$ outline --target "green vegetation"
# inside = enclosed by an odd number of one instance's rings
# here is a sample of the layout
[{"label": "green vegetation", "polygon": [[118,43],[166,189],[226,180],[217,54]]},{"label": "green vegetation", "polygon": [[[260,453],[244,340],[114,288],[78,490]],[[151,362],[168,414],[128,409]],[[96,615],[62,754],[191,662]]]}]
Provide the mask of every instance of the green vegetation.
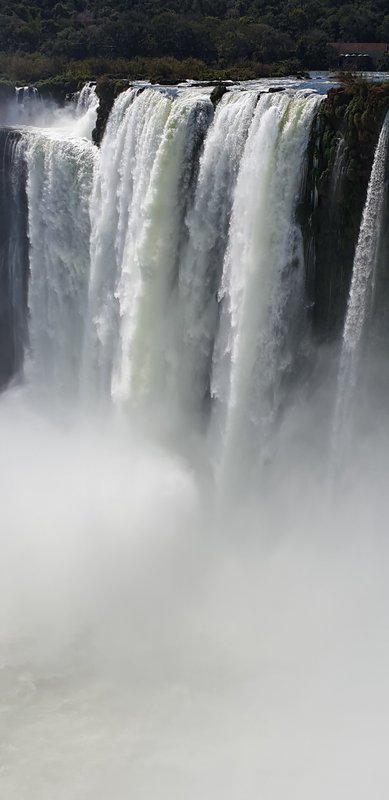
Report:
[{"label": "green vegetation", "polygon": [[111,79],[146,80],[163,83],[176,83],[191,78],[199,80],[247,80],[255,78],[273,76],[280,77],[301,72],[301,64],[295,60],[282,61],[275,64],[264,64],[259,62],[243,60],[228,67],[223,68],[218,65],[208,65],[199,59],[189,58],[180,60],[173,57],[150,58],[136,57],[132,59],[110,59],[93,57],[82,60],[53,59],[37,54],[18,54],[10,56],[0,53],[0,81],[15,83],[31,83],[41,88],[79,84],[89,80],[95,80],[102,76],[106,76]]},{"label": "green vegetation", "polygon": [[[202,0],[37,0],[25,3],[12,0],[0,0],[0,78],[22,81],[35,81],[61,74],[71,80],[76,75],[81,78],[104,74],[142,78],[176,80],[182,77],[251,77],[273,73],[276,63],[280,74],[305,68],[327,68],[331,63],[331,55],[327,43],[334,40],[363,41],[389,41],[389,17],[387,0],[367,0],[345,3],[338,0]],[[178,65],[185,63],[185,70]]]}]

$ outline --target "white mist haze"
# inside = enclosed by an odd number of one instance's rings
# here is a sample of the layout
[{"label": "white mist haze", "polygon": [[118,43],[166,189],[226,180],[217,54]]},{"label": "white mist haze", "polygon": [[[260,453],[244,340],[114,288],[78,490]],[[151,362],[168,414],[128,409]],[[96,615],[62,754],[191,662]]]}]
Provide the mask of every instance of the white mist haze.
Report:
[{"label": "white mist haze", "polygon": [[375,441],[375,468],[369,477],[356,463],[343,495],[330,499],[324,483],[325,465],[299,455],[290,482],[283,468],[265,480],[265,496],[252,502],[244,498],[222,514],[214,512],[191,465],[122,423],[118,427],[92,420],[59,424],[28,408],[25,393],[14,389],[4,396],[0,405],[1,597],[1,751],[0,792],[10,800],[137,798],[303,798],[385,798],[389,784],[386,754],[389,712],[387,617],[388,610],[386,497],[378,476],[387,466],[387,457]]},{"label": "white mist haze", "polygon": [[14,99],[7,102],[0,110],[0,124],[18,128],[22,126],[52,130],[53,129],[59,130],[66,135],[90,139],[96,123],[98,103],[98,98],[95,91],[95,84],[87,83],[82,89],[71,98],[68,98],[64,105],[60,105],[53,99],[49,97],[42,98],[36,88],[26,86],[16,89]]}]

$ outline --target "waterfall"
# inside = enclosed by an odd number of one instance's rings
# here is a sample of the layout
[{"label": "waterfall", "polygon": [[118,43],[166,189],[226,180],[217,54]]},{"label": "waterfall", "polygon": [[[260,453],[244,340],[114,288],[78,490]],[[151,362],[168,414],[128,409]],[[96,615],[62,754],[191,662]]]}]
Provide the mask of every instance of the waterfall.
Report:
[{"label": "waterfall", "polygon": [[8,107],[7,122],[12,125],[27,124],[34,124],[37,117],[42,113],[43,103],[40,93],[36,87],[27,85],[22,87],[15,87],[14,103]]},{"label": "waterfall", "polygon": [[46,133],[31,133],[26,148],[28,213],[28,233],[30,245],[30,280],[28,300],[30,319],[29,331],[30,349],[27,368],[29,379],[36,390],[51,390],[65,397],[77,393],[79,365],[86,310],[89,268],[89,240],[90,232],[89,199],[92,184],[95,148],[85,140],[67,139]]},{"label": "waterfall", "polygon": [[169,349],[171,319],[175,309],[169,305],[178,267],[177,257],[194,157],[212,114],[212,103],[203,92],[184,91],[174,99],[167,93],[147,89],[140,93],[130,90],[119,97],[112,112],[104,138],[92,199],[91,277],[89,299],[89,328],[85,351],[85,373],[89,386],[93,381],[93,374],[103,392],[121,405],[161,399],[172,354]]},{"label": "waterfall", "polygon": [[91,109],[91,108],[95,108],[98,104],[98,98],[96,92],[96,84],[90,81],[85,84],[75,97],[76,101],[76,107],[78,115],[81,116]]},{"label": "waterfall", "polygon": [[96,84],[92,82],[87,82],[76,96],[76,116],[77,122],[74,131],[75,135],[91,139],[93,130],[96,124],[97,112],[99,104],[99,99],[96,92]]},{"label": "waterfall", "polygon": [[40,98],[38,90],[36,87],[27,85],[23,87],[16,87],[15,90],[16,99],[18,104],[23,105],[39,100]]},{"label": "waterfall", "polygon": [[36,111],[42,101],[41,97],[37,88],[33,86],[15,87],[15,97],[17,105],[24,117],[29,115],[32,116]]},{"label": "waterfall", "polygon": [[[273,430],[283,407],[306,332],[303,239],[295,213],[300,194],[307,144],[320,96],[303,92],[261,93],[255,90],[226,92],[214,111],[208,88],[180,87],[171,89],[131,88],[119,95],[110,114],[100,150],[80,137],[77,125],[55,130],[28,130],[23,133],[27,176],[28,232],[30,252],[28,379],[32,385],[57,394],[121,408],[161,409],[205,430],[210,426],[210,436],[221,475],[228,475],[234,460],[266,459]],[[76,99],[81,122],[96,109],[95,85],[88,83]]]},{"label": "waterfall", "polygon": [[63,98],[62,104],[48,94],[42,95],[36,87],[28,86],[15,88],[13,100],[11,96],[4,104],[1,109],[2,123],[20,128],[25,126],[56,130],[61,130],[67,135],[91,139],[93,130],[96,123],[99,100],[94,83],[88,81],[75,96]]},{"label": "waterfall", "polygon": [[142,89],[131,88],[119,95],[112,109],[100,150],[81,138],[78,125],[97,111],[95,86],[88,82],[77,98],[79,121],[60,130],[25,131],[23,135],[27,176],[28,228],[30,252],[28,380],[35,386],[60,394],[124,408],[162,408],[206,429],[211,418],[210,439],[216,440],[221,470],[227,472],[238,438],[249,462],[250,448],[266,457],[268,443],[282,405],[305,329],[304,304],[304,262],[301,231],[295,217],[311,123],[321,98],[302,92],[258,94],[257,90],[226,92],[214,111],[208,88]]},{"label": "waterfall", "polygon": [[26,211],[25,180],[26,173],[24,156],[25,142],[17,131],[0,131],[0,384],[5,383],[21,370],[26,334],[26,300],[28,264],[26,221],[27,217]]},{"label": "waterfall", "polygon": [[200,414],[209,388],[209,373],[218,315],[217,304],[217,293],[227,241],[233,196],[242,153],[257,100],[257,95],[253,92],[241,93],[225,93],[217,108],[214,120],[205,141],[204,150],[201,158],[193,203],[188,212],[185,222],[187,237],[180,259],[177,293],[177,358],[175,382],[180,410]]},{"label": "waterfall", "polygon": [[221,319],[214,352],[211,383],[211,390],[215,403],[213,418],[213,436],[219,441],[221,481],[228,486],[244,462],[250,463],[252,456],[266,458],[270,435],[282,401],[282,383],[293,368],[293,360],[298,344],[300,322],[304,315],[304,279],[302,236],[294,215],[299,193],[303,162],[313,117],[320,101],[318,97],[298,93],[292,96],[282,94],[264,95],[260,97],[241,162],[232,211],[228,245],[225,257],[219,295],[221,306]]},{"label": "waterfall", "polygon": [[347,311],[343,338],[344,348],[353,355],[357,350],[368,311],[370,295],[372,289],[380,235],[380,225],[384,200],[385,174],[385,167],[388,147],[389,131],[389,112],[383,124],[376,150],[371,174],[355,256]]},{"label": "waterfall", "polygon": [[[389,201],[386,182],[389,115],[384,121],[368,186],[368,169],[378,137],[375,114],[389,99],[389,89],[357,81],[331,93],[320,108],[319,81],[285,80],[276,87],[270,79],[225,86],[225,94],[206,85],[134,86],[115,98],[99,148],[88,139],[98,104],[92,82],[62,107],[44,98],[40,115],[0,129],[0,792],[4,800],[238,800],[386,799],[389,787],[387,744],[389,700],[387,482],[389,466],[388,394],[389,282]],[[341,503],[328,490],[328,434],[334,415],[334,373],[339,369],[339,341],[334,341],[344,297],[339,272],[349,276],[355,255],[339,376],[336,436],[342,449],[358,377],[369,389],[367,414],[359,407],[352,454],[342,464]],[[76,2],[81,33],[95,34],[92,15]],[[11,87],[0,86],[1,108],[17,106]],[[105,112],[114,81],[101,86]],[[120,17],[113,17],[109,35],[122,34]],[[358,243],[356,224],[368,187]],[[96,4],[97,23],[104,19],[105,6]],[[67,9],[53,8],[54,26]]]},{"label": "waterfall", "polygon": [[384,121],[376,148],[354,260],[346,317],[344,326],[333,431],[333,448],[337,461],[342,460],[351,432],[352,414],[363,333],[368,317],[374,288],[375,272],[379,247],[385,187],[385,174],[389,137],[389,111]]}]

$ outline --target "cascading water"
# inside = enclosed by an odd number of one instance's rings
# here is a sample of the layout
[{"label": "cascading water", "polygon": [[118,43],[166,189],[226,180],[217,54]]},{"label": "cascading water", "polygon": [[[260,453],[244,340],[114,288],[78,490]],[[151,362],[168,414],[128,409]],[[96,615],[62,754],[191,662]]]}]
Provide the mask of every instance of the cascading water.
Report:
[{"label": "cascading water", "polygon": [[304,313],[304,276],[301,232],[294,218],[294,211],[298,199],[302,165],[314,114],[320,101],[316,96],[307,97],[298,93],[292,97],[282,94],[262,96],[259,101],[242,158],[233,205],[228,244],[219,294],[221,305],[221,320],[214,353],[211,386],[211,393],[216,402],[213,417],[213,426],[220,441],[222,481],[229,489],[238,471],[244,481],[243,463],[254,463],[259,453],[266,458],[271,430],[282,402],[282,383],[293,365]]},{"label": "cascading water", "polygon": [[[255,450],[261,446],[264,457],[274,421],[282,404],[283,386],[291,371],[304,326],[304,276],[301,232],[294,218],[301,180],[301,171],[312,121],[320,98],[302,93],[257,95],[256,91],[226,93],[214,113],[208,90],[188,88],[170,92],[147,89],[122,92],[112,110],[100,153],[91,145],[65,136],[29,134],[27,154],[31,278],[29,295],[31,352],[29,372],[62,392],[79,387],[84,398],[115,402],[121,407],[151,405],[176,409],[177,414],[204,422],[204,402],[213,398],[212,429],[220,432],[219,456],[226,469],[239,440],[245,453],[245,438]],[[78,98],[78,110],[96,113],[95,87],[88,83]]]},{"label": "cascading water", "polygon": [[253,92],[241,93],[226,93],[217,108],[214,121],[205,140],[193,202],[188,211],[185,222],[187,236],[180,258],[177,292],[177,356],[175,382],[176,394],[181,412],[200,414],[209,389],[211,359],[218,318],[217,291],[220,281],[223,259],[227,243],[232,203],[242,153],[257,100],[257,95]]},{"label": "cascading water", "polygon": [[29,216],[30,266],[31,273],[28,302],[30,317],[29,335],[31,351],[28,367],[29,378],[36,388],[50,389],[65,396],[76,391],[86,311],[89,270],[89,240],[90,232],[89,199],[92,184],[95,148],[84,140],[68,140],[48,134],[32,134],[29,139],[26,155],[28,177],[27,188]]},{"label": "cascading water", "polygon": [[82,88],[76,97],[76,107],[78,115],[81,116],[87,112],[92,108],[96,108],[98,104],[98,98],[96,92],[96,84],[92,82],[87,82]]},{"label": "cascading water", "polygon": [[[89,84],[82,91],[75,114],[72,102],[59,109],[50,100],[46,105],[36,92],[27,87],[17,90],[20,131],[0,130],[2,153],[2,217],[4,232],[0,234],[2,297],[2,323],[7,329],[1,337],[3,381],[6,381],[20,369],[24,359],[29,383],[38,389],[68,396],[77,392],[89,277],[90,197],[97,149],[85,137],[89,137],[95,122],[98,102],[93,85]],[[51,115],[51,125],[41,131],[31,126],[32,112],[35,122],[44,126]],[[27,337],[26,328],[27,309],[29,318],[29,331]],[[14,110],[11,103],[11,119]]]},{"label": "cascading water", "polygon": [[23,86],[15,89],[15,99],[16,103],[15,116],[15,123],[27,121],[31,122],[37,114],[42,109],[42,99],[37,88],[33,86]]},{"label": "cascading water", "polygon": [[15,90],[16,99],[18,104],[24,106],[24,105],[41,99],[37,88],[33,86],[27,86],[21,87],[16,87]]},{"label": "cascading water", "polygon": [[342,461],[350,440],[352,421],[352,409],[357,382],[358,369],[364,329],[367,321],[371,304],[380,239],[385,187],[385,170],[388,152],[389,134],[389,111],[383,124],[375,153],[355,255],[346,317],[344,327],[339,372],[333,435],[333,447],[336,462]]},{"label": "cascading water", "polygon": [[96,90],[96,85],[92,82],[87,82],[83,87],[78,94],[76,98],[76,116],[79,120],[75,132],[78,136],[90,139],[96,123],[97,112],[99,104],[99,99]]},{"label": "cascading water", "polygon": [[20,128],[26,126],[46,129],[61,130],[69,136],[91,139],[96,122],[99,99],[96,92],[96,85],[90,81],[74,96],[63,96],[62,102],[58,103],[55,98],[48,95],[42,95],[36,87],[30,86],[15,88],[13,99],[8,98],[0,108],[0,124]]},{"label": "cascading water", "polygon": [[146,90],[140,94],[130,90],[119,98],[112,113],[104,141],[92,201],[92,232],[90,306],[91,325],[86,345],[85,368],[89,385],[91,373],[97,374],[97,380],[118,404],[136,404],[142,399],[149,401],[161,397],[174,353],[169,352],[171,317],[175,310],[169,303],[178,268],[177,257],[189,178],[193,169],[193,152],[198,148],[198,139],[203,137],[212,112],[212,105],[204,93],[183,92],[175,99],[164,93]]},{"label": "cascading water", "polygon": [[19,127],[22,125],[35,125],[37,121],[42,114],[44,109],[44,104],[41,95],[36,87],[27,85],[22,87],[16,87],[14,90],[13,98],[10,98],[3,108],[0,107],[0,123]]},{"label": "cascading water", "polygon": [[[306,289],[317,263],[307,264],[307,228],[316,257],[322,200],[343,193],[349,174],[332,193],[331,167],[343,174],[340,154],[334,159],[339,117],[330,115],[325,129],[319,95],[290,81],[268,93],[270,80],[231,87],[217,103],[210,87],[133,87],[116,98],[100,149],[85,139],[97,110],[93,85],[62,109],[45,101],[37,128],[25,117],[17,130],[0,128],[0,365],[2,383],[19,376],[0,397],[0,796],[10,800],[141,800],[268,800],[387,799],[389,783],[387,756],[389,704],[387,481],[389,440],[385,415],[379,417],[379,441],[373,439],[373,458],[353,462],[354,482],[335,509],[324,490],[331,387],[323,362],[335,360],[336,347],[318,345],[307,311]],[[372,290],[382,194],[386,120],[376,154],[357,251],[344,340],[349,358],[361,348]],[[326,302],[331,293],[318,290],[308,302]]]}]

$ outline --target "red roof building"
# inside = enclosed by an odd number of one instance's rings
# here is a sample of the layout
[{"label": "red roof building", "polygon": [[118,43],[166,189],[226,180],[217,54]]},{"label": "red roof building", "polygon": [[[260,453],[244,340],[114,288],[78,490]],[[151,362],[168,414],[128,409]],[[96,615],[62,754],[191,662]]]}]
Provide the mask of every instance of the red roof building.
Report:
[{"label": "red roof building", "polygon": [[332,49],[337,52],[337,56],[339,60],[339,65],[344,66],[349,60],[353,66],[368,59],[370,59],[374,66],[379,59],[389,53],[389,44],[385,43],[336,42],[328,43]]}]

